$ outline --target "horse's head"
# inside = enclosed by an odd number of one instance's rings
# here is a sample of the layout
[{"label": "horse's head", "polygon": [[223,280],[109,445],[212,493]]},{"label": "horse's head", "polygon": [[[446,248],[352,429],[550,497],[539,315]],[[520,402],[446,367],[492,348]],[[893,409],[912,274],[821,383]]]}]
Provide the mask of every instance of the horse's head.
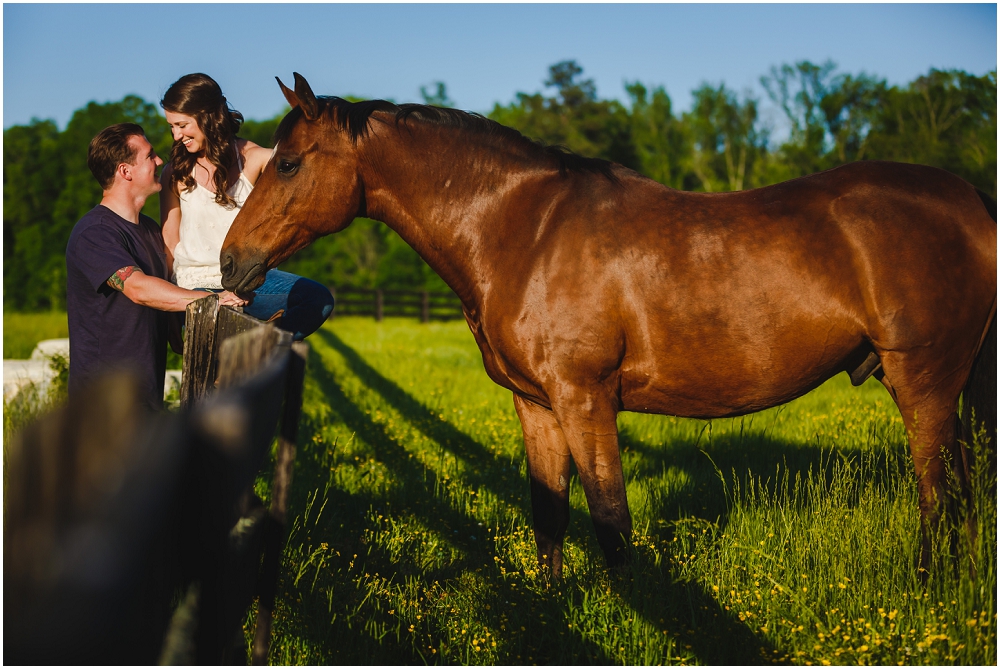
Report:
[{"label": "horse's head", "polygon": [[348,134],[339,128],[331,114],[325,111],[324,101],[318,100],[304,78],[295,72],[295,90],[290,90],[279,79],[278,83],[292,109],[281,122],[275,136],[277,142],[275,151],[231,227],[221,250],[220,258],[223,287],[245,294],[262,284],[265,272],[321,236],[343,230],[362,210],[362,197],[356,149]]}]

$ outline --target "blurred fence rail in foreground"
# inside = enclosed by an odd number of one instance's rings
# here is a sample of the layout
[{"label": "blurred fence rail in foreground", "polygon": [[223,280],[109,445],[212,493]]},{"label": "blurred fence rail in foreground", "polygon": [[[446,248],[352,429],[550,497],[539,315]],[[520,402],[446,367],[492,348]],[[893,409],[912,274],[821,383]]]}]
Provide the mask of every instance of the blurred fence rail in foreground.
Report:
[{"label": "blurred fence rail in foreground", "polygon": [[[188,306],[183,404],[180,413],[150,412],[137,399],[137,381],[127,372],[111,373],[19,433],[5,449],[4,588],[5,661],[10,664],[241,664],[247,661],[242,625],[255,597],[258,601],[257,627],[252,656],[254,664],[266,664],[273,602],[285,532],[285,518],[308,347],[285,332],[224,307],[212,295]],[[264,465],[277,432],[278,442],[269,509],[253,493],[253,483]]]}]

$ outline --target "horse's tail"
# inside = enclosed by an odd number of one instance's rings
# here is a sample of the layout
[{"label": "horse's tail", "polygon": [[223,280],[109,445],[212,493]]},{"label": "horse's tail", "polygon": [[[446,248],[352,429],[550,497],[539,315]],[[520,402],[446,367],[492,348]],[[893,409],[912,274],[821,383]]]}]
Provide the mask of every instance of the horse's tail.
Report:
[{"label": "horse's tail", "polygon": [[[990,441],[989,452],[996,458],[997,430],[997,338],[995,304],[994,297],[994,312],[991,316],[991,320],[963,392],[963,406],[961,420],[965,439],[970,439],[979,425],[985,428],[987,437]],[[985,193],[977,189],[978,194],[995,223],[997,219],[996,201]],[[977,425],[973,425],[973,413],[975,420]]]},{"label": "horse's tail", "polygon": [[[963,392],[962,422],[964,434],[968,440],[979,425],[986,429],[986,435],[991,443],[989,450],[996,453],[997,417],[997,341],[996,318],[994,313]],[[973,413],[976,424],[973,426]]]}]

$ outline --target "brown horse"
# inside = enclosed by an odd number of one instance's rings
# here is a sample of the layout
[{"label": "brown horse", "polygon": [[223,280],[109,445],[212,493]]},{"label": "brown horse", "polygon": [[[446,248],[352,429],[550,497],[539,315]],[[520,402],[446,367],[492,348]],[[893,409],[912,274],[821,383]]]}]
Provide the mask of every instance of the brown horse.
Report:
[{"label": "brown horse", "polygon": [[[995,360],[996,247],[995,202],[958,177],[930,167],[865,161],[753,191],[703,195],[672,190],[621,166],[540,145],[490,120],[453,110],[317,97],[297,73],[294,92],[278,82],[292,109],[276,130],[276,152],[228,233],[221,255],[224,287],[246,293],[262,283],[265,272],[321,236],[340,231],[361,215],[383,221],[413,247],[459,296],[491,379],[511,391],[521,421],[530,473],[534,529],[540,563],[558,576],[568,519],[570,460],[576,464],[601,547],[611,565],[622,563],[631,524],[618,448],[617,413],[624,410],[704,418],[737,416],[788,402],[845,370],[857,384],[875,373],[896,401],[906,427],[919,484],[926,565],[931,527],[940,516],[949,459],[964,482],[968,466],[955,409],[982,347],[982,359]],[[995,362],[980,375],[994,397],[974,407],[995,433]]]}]

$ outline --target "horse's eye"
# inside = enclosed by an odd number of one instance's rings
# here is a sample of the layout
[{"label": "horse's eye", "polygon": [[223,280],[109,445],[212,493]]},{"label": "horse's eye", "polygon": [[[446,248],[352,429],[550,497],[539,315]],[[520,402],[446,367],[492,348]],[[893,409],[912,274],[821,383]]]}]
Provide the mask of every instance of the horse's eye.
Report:
[{"label": "horse's eye", "polygon": [[280,160],[277,165],[277,170],[280,174],[289,175],[293,174],[298,168],[298,164],[287,160]]}]

